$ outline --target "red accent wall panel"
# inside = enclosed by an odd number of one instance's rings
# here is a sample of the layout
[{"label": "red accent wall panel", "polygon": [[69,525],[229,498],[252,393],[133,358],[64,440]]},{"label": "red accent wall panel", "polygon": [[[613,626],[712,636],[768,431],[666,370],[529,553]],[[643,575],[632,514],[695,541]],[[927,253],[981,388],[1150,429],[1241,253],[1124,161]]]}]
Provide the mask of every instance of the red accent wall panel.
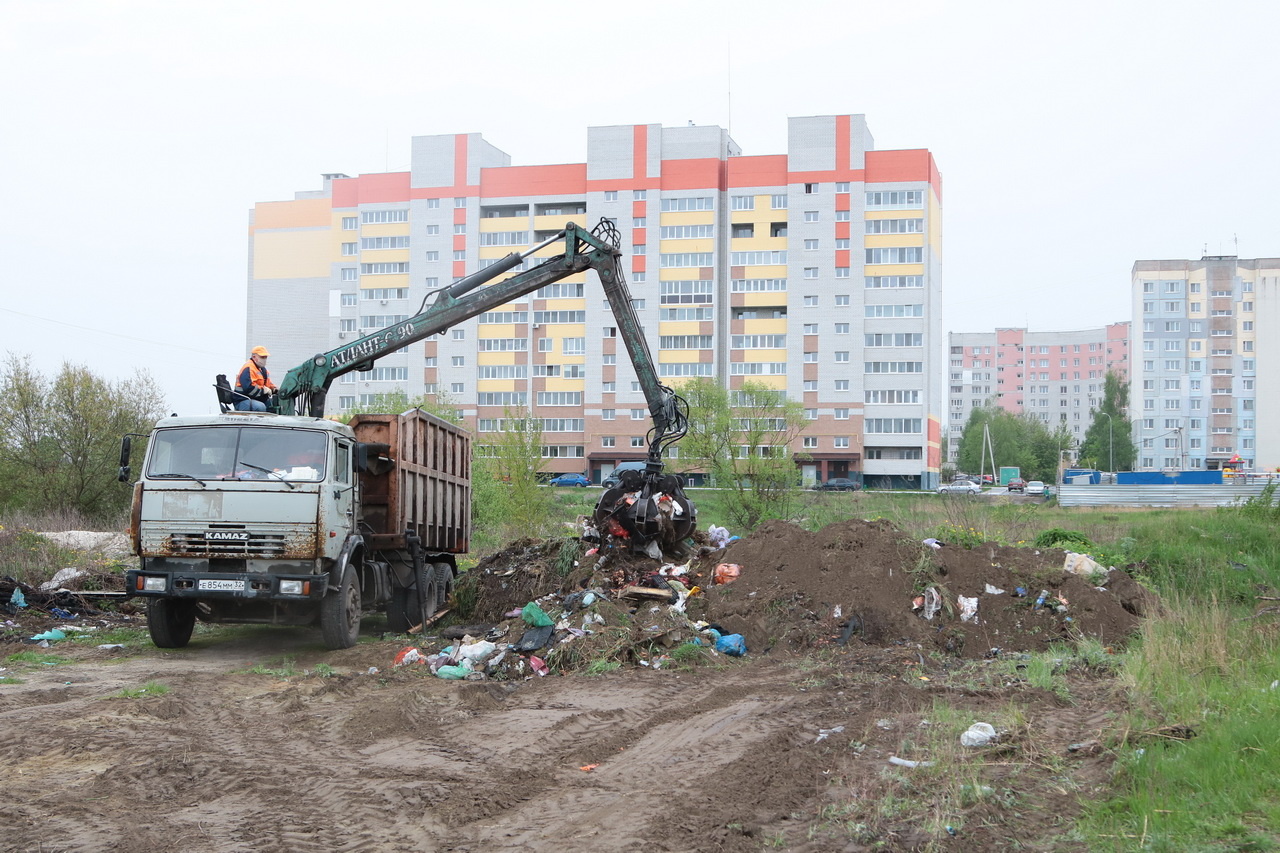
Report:
[{"label": "red accent wall panel", "polygon": [[458,188],[467,186],[467,157],[468,153],[467,142],[467,136],[463,134],[456,134],[455,139],[454,170],[454,186]]},{"label": "red accent wall panel", "polygon": [[851,118],[848,114],[836,116],[836,123],[835,141],[836,149],[836,170],[840,173],[847,173],[850,169],[850,152]]},{"label": "red accent wall panel", "polygon": [[765,155],[763,156],[739,157],[731,158],[728,162],[728,186],[734,188],[759,187],[783,187],[788,184],[787,155]]},{"label": "red accent wall panel", "polygon": [[866,152],[866,182],[923,181],[929,182],[940,201],[942,196],[941,177],[931,154],[927,149],[914,149],[910,150],[884,151]]},{"label": "red accent wall panel", "polygon": [[662,167],[661,187],[664,191],[706,189],[718,189],[720,185],[721,161],[715,158],[701,158],[684,160],[663,160]]},{"label": "red accent wall panel", "polygon": [[846,211],[851,210],[851,193],[838,193],[835,197],[835,210],[840,211]]},{"label": "red accent wall panel", "polygon": [[848,239],[851,235],[851,222],[835,222],[835,237],[838,239]]},{"label": "red accent wall panel", "polygon": [[363,175],[353,178],[334,180],[331,185],[332,207],[337,208],[352,208],[360,204],[405,201],[410,199],[409,182],[410,172],[397,172],[395,173],[379,173]]},{"label": "red accent wall panel", "polygon": [[632,255],[632,272],[642,272],[646,271],[646,256],[640,255]]},{"label": "red accent wall panel", "polygon": [[633,217],[643,217],[647,216],[647,201],[641,200],[633,202]]},{"label": "red accent wall panel", "polygon": [[453,277],[456,279],[464,277],[466,275],[465,268],[465,261],[453,261]]},{"label": "red accent wall panel", "polygon": [[648,128],[644,125],[635,125],[633,129],[633,178],[642,180],[647,177],[647,148]]},{"label": "red accent wall panel", "polygon": [[836,250],[835,255],[835,267],[849,267],[851,251],[846,249],[847,250]]},{"label": "red accent wall panel", "polygon": [[501,198],[546,195],[584,195],[586,191],[586,163],[556,165],[492,167],[481,170],[480,195],[485,198]]},{"label": "red accent wall panel", "polygon": [[647,240],[647,229],[641,228],[635,228],[633,231],[632,243],[635,245],[646,244]]},{"label": "red accent wall panel", "polygon": [[466,234],[455,234],[453,237],[453,249],[457,251],[466,250]]},{"label": "red accent wall panel", "polygon": [[453,213],[453,220],[454,224],[465,224],[467,220],[467,208],[459,208],[455,207]]}]

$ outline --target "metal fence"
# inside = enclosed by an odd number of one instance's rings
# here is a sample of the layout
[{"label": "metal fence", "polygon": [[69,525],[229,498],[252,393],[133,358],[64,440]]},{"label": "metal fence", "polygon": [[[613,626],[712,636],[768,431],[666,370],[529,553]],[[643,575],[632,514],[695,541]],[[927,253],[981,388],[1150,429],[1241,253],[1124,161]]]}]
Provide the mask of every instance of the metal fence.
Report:
[{"label": "metal fence", "polygon": [[1265,483],[1243,484],[1232,483],[1212,485],[1116,485],[1112,484],[1092,485],[1057,485],[1058,503],[1063,506],[1197,507],[1230,506],[1260,495],[1266,487]]}]

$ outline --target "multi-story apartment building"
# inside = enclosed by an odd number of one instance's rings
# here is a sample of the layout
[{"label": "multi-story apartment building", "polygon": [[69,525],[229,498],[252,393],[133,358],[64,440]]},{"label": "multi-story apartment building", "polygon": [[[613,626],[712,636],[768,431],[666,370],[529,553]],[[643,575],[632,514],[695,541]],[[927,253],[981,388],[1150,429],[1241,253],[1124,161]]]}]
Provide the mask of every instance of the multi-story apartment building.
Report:
[{"label": "multi-story apartment building", "polygon": [[[721,127],[640,125],[589,127],[586,163],[520,166],[477,134],[414,137],[409,172],[325,177],[322,190],[298,193],[293,200],[258,203],[251,214],[247,337],[271,348],[276,371],[418,312],[429,293],[510,253],[536,245],[571,221],[590,227],[603,217],[618,224],[631,292],[664,382],[676,387],[696,377],[713,377],[733,389],[749,380],[782,390],[804,406],[811,424],[796,443],[807,479],[860,475],[887,484],[932,487],[940,464],[943,352],[940,275],[941,179],[928,150],[875,151],[863,115],[790,118],[787,153],[747,157]],[[597,480],[620,462],[644,458],[648,410],[593,272],[553,285],[380,360],[373,370],[343,377],[330,392],[330,409],[355,407],[391,390],[448,396],[476,428],[479,442],[502,428],[505,410],[528,410],[541,420],[548,471],[587,471]]]},{"label": "multi-story apartment building", "polygon": [[961,433],[974,408],[993,406],[1015,413],[1029,413],[1043,421],[1052,430],[1065,423],[1077,442],[1082,441],[1092,419],[1092,411],[1102,404],[1106,372],[1114,372],[1123,381],[1129,381],[1129,341],[1131,324],[1127,321],[1087,330],[1031,332],[1024,328],[998,328],[991,332],[949,333],[948,385],[949,411],[947,425],[948,458],[957,458]]},{"label": "multi-story apartment building", "polygon": [[1279,258],[1240,259],[1234,256],[1205,256],[1198,260],[1139,260],[1132,269],[1133,315],[1135,319],[1135,377],[1130,402],[1140,469],[1218,469],[1238,454],[1245,469],[1280,465],[1277,409],[1259,410],[1258,384],[1265,375],[1276,375],[1278,344],[1259,334],[1256,324],[1267,312],[1275,312],[1280,269]]}]

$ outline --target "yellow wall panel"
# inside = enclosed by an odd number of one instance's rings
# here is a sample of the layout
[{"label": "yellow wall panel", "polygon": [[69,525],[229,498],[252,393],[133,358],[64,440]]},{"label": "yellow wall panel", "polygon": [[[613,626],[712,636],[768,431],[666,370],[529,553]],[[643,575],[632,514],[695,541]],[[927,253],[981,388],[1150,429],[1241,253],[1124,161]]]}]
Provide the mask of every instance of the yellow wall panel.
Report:
[{"label": "yellow wall panel", "polygon": [[[568,222],[573,222],[587,228],[586,214],[549,214],[534,217],[534,230],[541,231],[558,231],[563,229]],[[560,252],[552,252],[553,255]]]},{"label": "yellow wall panel", "polygon": [[[684,281],[701,280],[700,269],[693,267],[687,268],[664,268],[660,270],[661,281]],[[680,307],[678,306],[667,306],[670,307]]]},{"label": "yellow wall panel", "polygon": [[557,377],[550,377],[546,379],[546,386],[545,390],[551,392],[579,392],[584,390],[584,380],[580,378],[575,378],[569,379]]},{"label": "yellow wall panel", "polygon": [[482,339],[513,338],[517,336],[514,324],[484,324],[478,326],[477,337]]},{"label": "yellow wall panel", "polygon": [[380,249],[378,250],[366,250],[362,251],[360,259],[364,262],[369,263],[379,263],[406,262],[410,260],[410,249]]},{"label": "yellow wall panel", "polygon": [[344,234],[353,235],[352,239],[357,235],[364,237],[387,236],[402,236],[409,235],[409,223],[405,222],[397,223],[375,223],[362,225],[360,231],[345,231]]},{"label": "yellow wall panel", "polygon": [[924,275],[923,264],[880,264],[878,265],[866,265],[864,269],[864,276],[911,275]]},{"label": "yellow wall panel", "polygon": [[693,350],[681,349],[679,350],[664,350],[659,352],[658,359],[658,363],[696,363],[700,361],[699,350]]},{"label": "yellow wall panel", "polygon": [[501,379],[482,379],[477,381],[477,390],[483,392],[512,392],[517,390],[515,380]]},{"label": "yellow wall panel", "polygon": [[764,279],[787,278],[787,265],[774,265],[749,265],[744,267],[744,278],[749,279],[754,279],[759,278]]},{"label": "yellow wall panel", "polygon": [[512,365],[525,362],[527,358],[527,353],[505,352],[481,352],[477,354],[477,365]]},{"label": "yellow wall panel", "polygon": [[785,334],[787,330],[787,318],[751,319],[744,320],[744,334]]},{"label": "yellow wall panel", "polygon": [[274,202],[263,202],[255,204],[253,230],[259,234],[265,229],[290,228],[330,227],[332,223],[332,208],[330,199],[326,197],[319,198]]},{"label": "yellow wall panel", "polygon": [[742,294],[744,306],[781,306],[786,304],[786,291],[774,291],[772,292],[750,292]]},{"label": "yellow wall panel", "polygon": [[329,277],[331,269],[331,264],[339,260],[328,228],[304,230],[257,232],[253,244],[254,279],[296,278],[307,277]]},{"label": "yellow wall panel", "polygon": [[409,276],[406,274],[394,274],[390,275],[381,275],[361,276],[359,284],[361,289],[382,288],[405,288],[409,287]]},{"label": "yellow wall panel", "polygon": [[659,335],[696,335],[701,334],[701,321],[662,321],[659,325]]},{"label": "yellow wall panel", "polygon": [[768,363],[777,362],[783,362],[787,361],[787,351],[784,349],[754,349],[743,351],[742,358],[743,362],[764,362]]}]

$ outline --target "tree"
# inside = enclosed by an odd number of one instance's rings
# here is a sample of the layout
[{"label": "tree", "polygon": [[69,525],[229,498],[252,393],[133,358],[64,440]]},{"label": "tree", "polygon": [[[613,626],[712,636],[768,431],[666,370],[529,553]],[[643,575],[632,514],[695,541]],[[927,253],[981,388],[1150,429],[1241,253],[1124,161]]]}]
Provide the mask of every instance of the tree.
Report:
[{"label": "tree", "polygon": [[689,431],[679,444],[681,461],[704,470],[714,485],[727,490],[726,510],[733,523],[749,530],[765,518],[792,516],[799,493],[799,476],[790,445],[807,425],[802,404],[787,400],[784,391],[749,382],[735,390],[726,389],[713,380],[699,379],[682,386],[681,392],[690,406]]},{"label": "tree", "polygon": [[448,394],[424,395],[411,400],[403,389],[374,395],[369,403],[351,408],[339,419],[344,423],[349,423],[351,418],[357,414],[401,413],[416,408],[455,424],[462,425],[463,419],[459,406]]},{"label": "tree", "polygon": [[29,356],[9,355],[0,367],[0,463],[7,486],[3,493],[5,506],[41,513],[76,511],[92,522],[113,522],[128,506],[132,494],[117,482],[120,440],[127,433],[146,433],[163,414],[163,397],[151,377],[141,370],[128,380],[111,383],[93,374],[86,367],[64,363],[59,373],[51,380],[32,367]]},{"label": "tree", "polygon": [[963,471],[976,472],[983,469],[983,447],[984,425],[991,440],[991,446],[997,468],[1011,466],[1019,468],[1026,479],[1040,479],[1049,482],[1055,481],[1060,453],[1072,445],[1073,439],[1065,424],[1060,424],[1052,433],[1044,422],[1030,415],[1020,415],[995,407],[981,407],[973,410],[961,436],[957,464]]},{"label": "tree", "polygon": [[1113,372],[1108,370],[1105,378],[1103,399],[1100,407],[1093,412],[1093,418],[1081,446],[1079,460],[1082,466],[1113,471],[1122,470],[1131,470],[1137,457],[1137,448],[1132,439],[1132,425],[1127,415],[1129,399],[1129,385]]},{"label": "tree", "polygon": [[494,444],[479,448],[476,455],[484,454],[490,475],[507,487],[500,492],[500,510],[503,521],[514,531],[523,531],[523,535],[538,535],[551,517],[551,508],[554,499],[548,490],[541,487],[541,475],[544,465],[542,453],[542,421],[526,409],[515,410],[506,409]]}]

